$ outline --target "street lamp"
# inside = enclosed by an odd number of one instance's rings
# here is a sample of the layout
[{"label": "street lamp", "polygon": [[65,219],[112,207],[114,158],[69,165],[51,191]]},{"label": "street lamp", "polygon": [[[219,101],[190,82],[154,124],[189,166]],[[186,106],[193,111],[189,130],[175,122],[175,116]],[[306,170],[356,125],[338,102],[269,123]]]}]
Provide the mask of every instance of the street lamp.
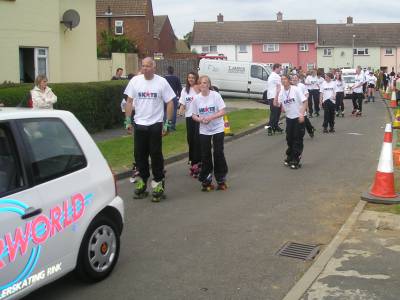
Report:
[{"label": "street lamp", "polygon": [[352,67],[354,70],[354,53],[355,43],[355,39],[356,35],[354,33],[352,36]]}]

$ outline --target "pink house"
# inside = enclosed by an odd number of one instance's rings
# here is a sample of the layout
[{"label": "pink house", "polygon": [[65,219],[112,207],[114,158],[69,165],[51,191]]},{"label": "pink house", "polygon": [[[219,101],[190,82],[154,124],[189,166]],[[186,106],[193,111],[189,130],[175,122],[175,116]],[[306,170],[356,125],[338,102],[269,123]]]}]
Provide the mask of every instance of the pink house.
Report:
[{"label": "pink house", "polygon": [[276,63],[280,63],[285,66],[301,68],[304,70],[315,68],[317,64],[317,51],[316,47],[317,39],[317,26],[315,20],[282,20],[282,12],[278,12],[276,21],[268,21],[264,27],[264,39],[257,42],[252,43],[253,62],[258,62],[270,64]]}]

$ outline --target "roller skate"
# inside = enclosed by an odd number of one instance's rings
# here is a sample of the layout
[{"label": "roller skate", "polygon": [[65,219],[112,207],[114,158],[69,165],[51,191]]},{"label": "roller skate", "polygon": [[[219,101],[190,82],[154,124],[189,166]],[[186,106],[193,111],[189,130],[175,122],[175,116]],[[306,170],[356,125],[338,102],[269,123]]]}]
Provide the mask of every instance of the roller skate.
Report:
[{"label": "roller skate", "polygon": [[308,117],[311,118],[313,118],[313,114],[311,112]]},{"label": "roller skate", "polygon": [[165,185],[164,180],[157,182],[153,180],[152,179],[151,185],[153,190],[152,195],[152,202],[159,202],[162,200],[160,199],[165,199],[166,197],[164,193],[165,189]]},{"label": "roller skate", "polygon": [[267,128],[267,132],[268,136],[272,136],[273,134],[273,132],[272,127],[268,126],[266,126]]},{"label": "roller skate", "polygon": [[336,117],[339,117],[340,116],[340,112],[338,110],[336,113]]},{"label": "roller skate", "polygon": [[314,132],[316,131],[314,127],[311,127],[313,128],[309,131],[311,132],[308,132],[309,136],[312,138],[314,138],[314,134],[315,136]]},{"label": "roller skate", "polygon": [[323,131],[323,133],[328,133],[328,132],[327,128],[324,128]]},{"label": "roller skate", "polygon": [[223,190],[221,191],[227,190],[228,187],[225,181],[225,179],[224,179],[221,181],[217,182],[217,188],[215,189],[219,190]]},{"label": "roller skate", "polygon": [[283,133],[283,129],[281,127],[277,126],[278,127],[274,128],[273,132],[274,130],[274,134],[276,132],[282,134]]},{"label": "roller skate", "polygon": [[135,179],[135,189],[133,198],[136,199],[142,199],[147,197],[148,196],[148,192],[146,191],[147,187],[147,179],[146,181],[141,178],[140,176],[136,176]]},{"label": "roller skate", "polygon": [[329,133],[334,133],[335,131],[335,129],[334,128],[330,128],[329,131]]},{"label": "roller skate", "polygon": [[341,111],[340,115],[341,113],[341,117],[342,117],[346,116],[344,115],[344,111]]},{"label": "roller skate", "polygon": [[354,115],[356,114],[357,110],[358,109],[353,109],[351,114]]},{"label": "roller skate", "polygon": [[130,183],[135,183],[136,180],[137,179],[135,178],[139,176],[139,172],[135,163],[133,163],[132,166],[132,171],[130,179],[129,178]]},{"label": "roller skate", "polygon": [[357,109],[356,116],[357,117],[361,117],[362,116],[362,112],[358,110]]},{"label": "roller skate", "polygon": [[198,178],[199,175],[201,170],[201,166],[200,163],[199,163],[192,165],[190,168],[190,176],[192,176],[194,178]]},{"label": "roller skate", "polygon": [[294,170],[297,169],[301,168],[302,164],[299,162],[292,162],[290,166],[290,168]]},{"label": "roller skate", "polygon": [[214,190],[214,185],[212,183],[212,174],[209,174],[205,180],[203,181],[202,182],[202,191],[206,192],[210,192],[210,191]]},{"label": "roller skate", "polygon": [[315,116],[318,117],[319,117],[320,113],[319,115],[319,112],[315,112]]},{"label": "roller skate", "polygon": [[291,159],[288,158],[284,159],[284,166],[290,166],[290,160]]}]

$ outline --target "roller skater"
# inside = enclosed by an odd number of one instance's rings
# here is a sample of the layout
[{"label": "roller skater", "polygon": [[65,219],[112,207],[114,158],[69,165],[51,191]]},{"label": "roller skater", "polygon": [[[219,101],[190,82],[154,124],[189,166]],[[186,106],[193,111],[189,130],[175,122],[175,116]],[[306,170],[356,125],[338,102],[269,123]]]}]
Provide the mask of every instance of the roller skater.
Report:
[{"label": "roller skater", "polygon": [[[314,110],[315,110],[315,115],[319,117],[319,109],[320,111],[319,102],[319,83],[316,69],[315,69],[310,72],[312,73],[308,75],[305,80],[305,84],[308,90],[308,106],[309,118],[312,118]],[[313,111],[313,107],[314,105],[314,109]]]},{"label": "roller skater", "polygon": [[282,76],[282,87],[281,91],[278,87],[279,93],[274,100],[274,103],[278,108],[281,104],[286,114],[286,138],[288,147],[286,151],[286,159],[284,160],[284,164],[290,166],[291,169],[297,169],[301,167],[300,161],[303,150],[303,139],[305,132],[304,116],[307,108],[307,98],[299,87],[290,85],[289,78],[286,76]]},{"label": "roller skater", "polygon": [[[214,175],[217,182],[221,187],[226,186],[225,180],[228,169],[224,153],[224,124],[223,117],[225,114],[225,104],[220,94],[214,91],[210,91],[211,83],[208,76],[201,76],[199,80],[201,92],[195,98],[192,109],[193,116],[193,120],[200,123],[201,167],[201,171],[199,175],[199,181],[202,182],[202,190],[213,190],[212,179],[213,168],[214,170]],[[211,151],[213,148],[213,154]]]},{"label": "roller skater", "polygon": [[361,67],[359,66],[356,68],[355,83],[352,88],[353,95],[352,93],[353,108],[352,115],[354,115],[357,117],[362,115],[363,92],[364,79],[364,75],[361,72]]},{"label": "roller skater", "polygon": [[165,186],[165,182],[164,180],[157,182],[153,180],[152,179],[151,185],[153,190],[152,193],[152,202],[160,202],[161,200],[166,198],[166,196],[164,193]]},{"label": "roller skater", "polygon": [[[128,96],[125,108],[125,126],[128,131],[132,131],[132,123],[131,118],[132,108],[135,107],[134,126],[134,156],[139,176],[135,178],[135,186],[134,197],[141,198],[147,196],[147,182],[150,176],[149,165],[149,155],[151,160],[154,185],[152,183],[153,191],[153,198],[159,199],[164,192],[164,179],[165,175],[164,166],[164,160],[162,152],[162,136],[168,133],[171,128],[174,108],[173,100],[176,96],[169,84],[165,79],[155,74],[155,63],[152,58],[148,57],[142,60],[142,67],[141,74],[132,78],[128,84],[124,93]],[[167,103],[167,119],[163,126],[164,108],[164,103]]]},{"label": "roller skater", "polygon": [[277,86],[280,86],[281,82],[280,74],[282,69],[282,65],[277,63],[272,66],[273,71],[268,78],[267,85],[267,95],[268,101],[270,105],[270,117],[268,125],[266,127],[268,131],[268,136],[272,136],[275,132],[282,133],[283,129],[279,127],[279,121],[281,112],[281,108],[273,106],[273,101],[276,95],[277,91]]},{"label": "roller skater", "polygon": [[335,78],[336,90],[335,88],[336,96],[336,117],[340,117],[338,116],[344,117],[344,86],[342,78],[340,71],[339,71],[335,73]]},{"label": "roller skater", "polygon": [[[305,85],[301,82],[300,81],[298,75],[292,75],[291,78],[291,83],[295,86],[299,87],[307,99],[308,99],[309,95],[309,92]],[[311,138],[314,138],[315,129],[311,123],[311,122],[307,116],[307,112],[308,108],[307,107],[305,114],[304,113],[304,118],[305,128],[308,134]]]},{"label": "roller skater", "polygon": [[324,109],[323,133],[328,133],[328,124],[329,126],[329,132],[334,133],[335,131],[334,127],[335,123],[335,117],[336,91],[335,93],[336,88],[336,84],[333,80],[333,74],[328,72],[325,76],[326,80],[321,86],[320,95],[320,101],[321,105]]}]

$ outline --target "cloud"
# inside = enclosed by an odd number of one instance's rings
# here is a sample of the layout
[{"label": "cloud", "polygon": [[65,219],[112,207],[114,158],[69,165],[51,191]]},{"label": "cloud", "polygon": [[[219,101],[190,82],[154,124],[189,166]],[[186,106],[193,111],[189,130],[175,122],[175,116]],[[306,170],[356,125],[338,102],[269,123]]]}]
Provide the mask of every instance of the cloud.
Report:
[{"label": "cloud", "polygon": [[176,0],[153,0],[153,9],[155,14],[168,14],[177,37],[181,37],[192,30],[194,21],[216,21],[218,13],[223,13],[225,21],[256,20],[275,20],[277,11],[282,11],[284,19],[316,19],[318,23],[334,23],[345,22],[347,16],[353,16],[355,22],[371,23],[376,22],[398,22],[398,13],[400,9],[400,1],[385,1],[383,5],[379,5],[376,0],[298,0],[217,0],[188,1]]}]

